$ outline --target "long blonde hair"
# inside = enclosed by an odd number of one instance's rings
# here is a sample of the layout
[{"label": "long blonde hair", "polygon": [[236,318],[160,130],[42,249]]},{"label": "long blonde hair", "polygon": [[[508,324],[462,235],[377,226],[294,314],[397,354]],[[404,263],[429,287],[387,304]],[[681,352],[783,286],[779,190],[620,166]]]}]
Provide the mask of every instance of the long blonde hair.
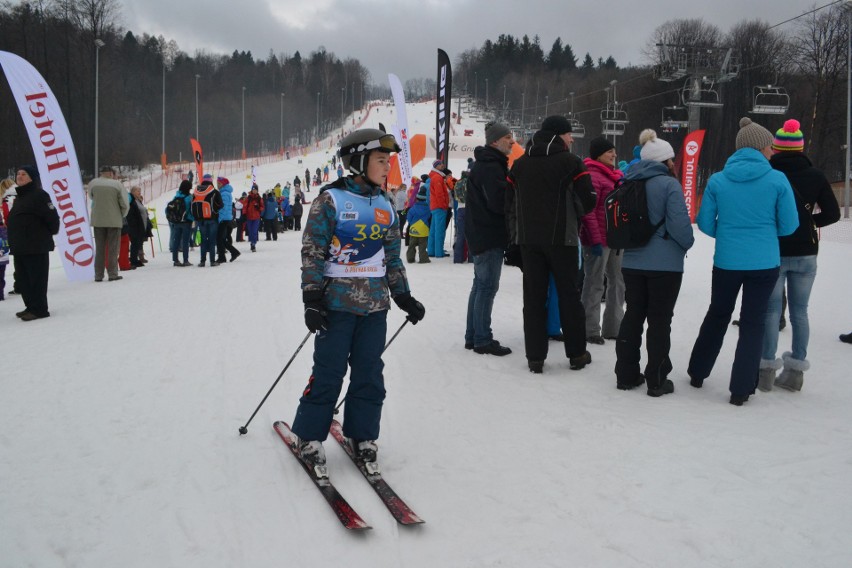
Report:
[{"label": "long blonde hair", "polygon": [[4,196],[7,190],[15,184],[15,183],[11,178],[7,178],[0,181],[0,199]]}]

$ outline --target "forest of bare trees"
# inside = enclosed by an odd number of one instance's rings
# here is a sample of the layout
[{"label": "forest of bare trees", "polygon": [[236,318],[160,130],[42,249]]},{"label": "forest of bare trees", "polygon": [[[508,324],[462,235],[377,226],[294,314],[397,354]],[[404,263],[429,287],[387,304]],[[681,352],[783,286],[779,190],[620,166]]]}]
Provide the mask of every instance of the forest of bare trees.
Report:
[{"label": "forest of bare trees", "polygon": [[[245,96],[245,149],[249,156],[278,151],[283,146],[305,144],[340,125],[342,118],[372,97],[390,96],[388,86],[372,84],[370,72],[354,59],[342,59],[319,46],[307,55],[269,52],[263,60],[244,50],[227,55],[182,52],[174,40],[126,31],[118,25],[120,8],[117,0],[41,0],[0,4],[0,49],[23,56],[41,72],[57,97],[68,122],[84,175],[93,169],[95,63],[98,56],[100,163],[139,165],[159,162],[163,150],[171,162],[189,154],[189,137],[198,135],[208,158],[236,158],[242,153],[243,100]],[[616,142],[620,156],[628,159],[641,129],[652,127],[678,148],[687,129],[664,132],[660,125],[664,107],[682,105],[683,81],[659,81],[663,55],[657,44],[730,51],[736,55],[737,76],[715,86],[724,107],[701,109],[701,125],[707,132],[701,167],[706,173],[720,168],[732,150],[739,118],[748,115],[774,132],[790,116],[801,120],[809,156],[833,179],[841,179],[845,166],[848,15],[836,4],[779,26],[760,20],[742,21],[725,32],[699,19],[664,21],[646,41],[644,55],[653,64],[620,68],[612,56],[579,55],[559,37],[545,50],[537,37],[503,35],[454,57],[454,95],[465,93],[481,111],[523,130],[535,128],[546,114],[571,112],[586,128],[586,138],[577,141],[576,152],[584,154],[589,139],[601,133],[600,113],[607,103],[607,89],[616,85],[618,102],[630,117],[624,134]],[[0,86],[0,168],[32,160],[29,143],[7,85]],[[757,85],[780,85],[789,93],[789,111],[780,115],[749,115]],[[434,78],[408,79],[404,87],[409,101],[434,96]]]},{"label": "forest of bare trees", "polygon": [[[683,81],[659,81],[660,44],[720,50],[730,48],[737,58],[737,76],[715,86],[724,107],[701,109],[701,127],[707,130],[702,160],[704,172],[718,170],[732,151],[740,117],[748,116],[775,132],[788,117],[800,120],[806,139],[806,151],[818,167],[823,168],[832,179],[843,179],[846,135],[848,16],[839,3],[780,26],[757,20],[742,21],[726,32],[697,19],[662,22],[645,44],[644,55],[655,64],[643,67],[619,68],[611,57],[594,59],[588,52],[582,60],[559,37],[546,52],[537,38],[501,36],[495,41],[487,40],[481,48],[467,51],[458,56],[454,70],[455,84],[475,98],[478,108],[521,129],[535,128],[545,114],[570,113],[572,98],[575,117],[586,127],[586,138],[576,141],[575,151],[585,153],[589,139],[601,133],[601,111],[607,104],[607,88],[616,80],[618,100],[630,118],[624,135],[618,138],[617,148],[621,157],[628,159],[642,129],[652,127],[678,149],[687,131],[661,132],[662,107],[682,105]],[[749,114],[754,104],[754,87],[762,85],[781,85],[789,96],[789,110],[782,114]]]}]

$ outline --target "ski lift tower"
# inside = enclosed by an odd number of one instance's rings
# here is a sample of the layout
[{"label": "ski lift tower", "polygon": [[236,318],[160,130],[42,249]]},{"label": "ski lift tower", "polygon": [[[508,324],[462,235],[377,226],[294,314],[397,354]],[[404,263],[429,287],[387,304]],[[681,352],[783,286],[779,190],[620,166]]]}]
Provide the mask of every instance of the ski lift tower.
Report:
[{"label": "ski lift tower", "polygon": [[655,72],[658,80],[671,83],[685,81],[681,92],[681,101],[688,111],[689,132],[700,128],[700,112],[702,108],[722,108],[724,104],[721,99],[718,88],[720,84],[733,80],[738,76],[740,65],[739,55],[732,48],[720,47],[703,47],[687,45],[657,44],[659,54]]}]

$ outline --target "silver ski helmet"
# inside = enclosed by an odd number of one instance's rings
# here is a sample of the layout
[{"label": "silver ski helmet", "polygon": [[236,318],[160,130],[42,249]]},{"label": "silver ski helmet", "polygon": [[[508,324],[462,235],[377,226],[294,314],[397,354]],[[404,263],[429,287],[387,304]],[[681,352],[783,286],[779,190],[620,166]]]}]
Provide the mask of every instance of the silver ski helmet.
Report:
[{"label": "silver ski helmet", "polygon": [[340,143],[340,156],[344,166],[354,175],[366,175],[367,165],[367,157],[371,151],[375,150],[387,153],[397,152],[401,151],[393,135],[378,129],[361,129],[353,132],[344,137]]}]

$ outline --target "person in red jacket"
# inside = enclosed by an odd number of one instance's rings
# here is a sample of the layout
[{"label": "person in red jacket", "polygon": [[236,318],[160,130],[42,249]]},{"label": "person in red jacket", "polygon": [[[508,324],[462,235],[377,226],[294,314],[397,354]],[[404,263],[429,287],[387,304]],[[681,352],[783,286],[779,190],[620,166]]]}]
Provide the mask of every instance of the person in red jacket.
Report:
[{"label": "person in red jacket", "polygon": [[244,212],[246,219],[246,226],[248,237],[251,247],[251,252],[256,252],[256,244],[258,240],[258,235],[261,217],[264,207],[263,202],[259,194],[259,190],[257,185],[253,184],[250,192],[246,199],[244,207]]},{"label": "person in red jacket", "polygon": [[429,191],[430,199],[430,208],[432,217],[427,248],[428,257],[444,258],[444,244],[447,221],[447,211],[449,207],[449,194],[445,180],[445,164],[440,160],[434,160],[433,168],[429,174],[430,186]]}]

